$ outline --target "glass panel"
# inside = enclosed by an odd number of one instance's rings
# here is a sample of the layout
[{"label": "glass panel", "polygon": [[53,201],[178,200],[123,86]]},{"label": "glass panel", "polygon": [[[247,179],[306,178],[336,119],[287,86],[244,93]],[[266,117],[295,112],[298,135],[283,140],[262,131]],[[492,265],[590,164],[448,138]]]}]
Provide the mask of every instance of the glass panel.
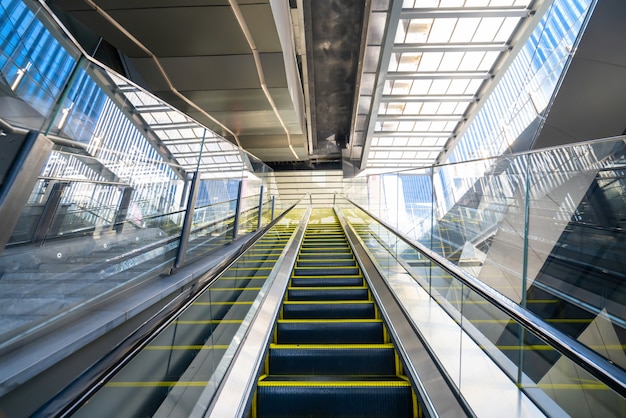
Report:
[{"label": "glass panel", "polygon": [[250,322],[260,305],[257,300],[262,298],[271,283],[271,272],[305,212],[302,208],[293,210],[282,219],[227,270],[168,326],[161,332],[79,410],[75,415],[88,417],[110,415],[119,410],[130,416],[145,416],[162,415],[191,416],[193,408],[201,395],[206,402],[210,401],[226,372],[235,352],[244,337]]}]

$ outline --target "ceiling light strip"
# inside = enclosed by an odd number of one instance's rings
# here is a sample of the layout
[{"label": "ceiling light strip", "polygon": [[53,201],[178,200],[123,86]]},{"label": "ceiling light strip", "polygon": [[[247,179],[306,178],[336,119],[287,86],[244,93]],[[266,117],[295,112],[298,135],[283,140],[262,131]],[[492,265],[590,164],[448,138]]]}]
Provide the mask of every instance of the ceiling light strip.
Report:
[{"label": "ceiling light strip", "polygon": [[300,159],[292,146],[290,134],[285,124],[282,119],[276,106],[267,87],[261,62],[259,53],[253,38],[249,30],[236,0],[229,0],[229,3],[252,52],[260,83],[263,91],[278,120],[286,134],[289,148],[292,153],[297,160]]},{"label": "ceiling light strip", "polygon": [[85,2],[117,29],[141,49],[154,61],[167,84],[170,90],[178,97],[186,103],[218,125],[223,129],[233,136],[238,146],[241,147],[238,137],[235,133],[196,104],[181,93],[175,88],[166,72],[162,66],[158,58],[151,51],[129,32],[110,15],[92,0],[84,0]]}]

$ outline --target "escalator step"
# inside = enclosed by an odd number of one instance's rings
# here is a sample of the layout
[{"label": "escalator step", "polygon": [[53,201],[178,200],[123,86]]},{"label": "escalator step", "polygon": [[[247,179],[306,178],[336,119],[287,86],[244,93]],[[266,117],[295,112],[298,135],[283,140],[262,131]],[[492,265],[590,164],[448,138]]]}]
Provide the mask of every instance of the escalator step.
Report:
[{"label": "escalator step", "polygon": [[391,344],[353,345],[337,345],[331,346],[303,345],[270,345],[269,360],[269,370],[272,375],[317,375],[334,374],[357,375],[396,375],[394,348]]},{"label": "escalator step", "polygon": [[348,321],[344,320],[339,321],[325,320],[314,321],[312,320],[277,320],[276,342],[280,344],[353,344],[383,343],[384,339],[383,325],[380,320],[352,320]]},{"label": "escalator step", "polygon": [[308,267],[303,268],[301,267],[295,267],[293,271],[293,275],[298,276],[313,276],[336,275],[357,275],[361,272],[358,267],[345,267],[340,266],[336,267],[322,267],[324,268]]},{"label": "escalator step", "polygon": [[287,300],[293,301],[332,300],[368,300],[369,296],[368,288],[316,288],[312,287],[310,288],[289,288],[287,292]]},{"label": "escalator step", "polygon": [[327,260],[331,259],[336,260],[340,260],[347,259],[352,260],[353,256],[351,252],[345,251],[347,252],[336,252],[323,254],[317,253],[308,253],[300,252],[298,256],[298,261],[318,260],[318,259],[322,258]]},{"label": "escalator step", "polygon": [[356,267],[356,261],[352,259],[339,260],[337,259],[333,260],[325,259],[313,259],[311,260],[298,260],[296,266],[297,268],[302,267],[313,267],[317,268],[324,267]]},{"label": "escalator step", "polygon": [[306,417],[410,417],[414,416],[412,395],[409,383],[403,380],[393,381],[337,381],[299,382],[289,381],[285,382],[261,380],[258,385],[256,415],[261,418],[268,417],[276,418],[287,417],[293,418]]},{"label": "escalator step", "polygon": [[[308,248],[301,247],[300,254],[321,254],[325,255],[329,253],[329,249],[321,246],[312,247]],[[341,248],[333,248],[332,251],[333,254],[338,254],[351,253],[350,249],[346,246]]]},{"label": "escalator step", "polygon": [[342,286],[363,286],[363,279],[360,275],[355,277],[291,277],[291,285],[295,287],[301,286],[306,287],[310,287],[317,286],[321,287]]},{"label": "escalator step", "polygon": [[373,302],[362,302],[356,303],[349,301],[338,301],[338,303],[301,303],[285,302],[283,306],[283,319],[348,319],[353,318],[366,319],[375,317],[375,310]]}]

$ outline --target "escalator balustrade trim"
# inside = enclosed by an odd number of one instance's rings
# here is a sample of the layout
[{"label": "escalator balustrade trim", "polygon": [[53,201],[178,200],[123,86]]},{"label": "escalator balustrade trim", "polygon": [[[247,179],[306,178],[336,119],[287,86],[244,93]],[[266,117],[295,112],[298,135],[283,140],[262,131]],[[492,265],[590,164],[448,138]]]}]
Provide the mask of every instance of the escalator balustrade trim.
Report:
[{"label": "escalator balustrade trim", "polygon": [[311,417],[420,417],[421,411],[411,384],[403,372],[403,367],[358,264],[342,229],[332,210],[314,210],[303,239],[279,313],[253,398],[250,418]]}]

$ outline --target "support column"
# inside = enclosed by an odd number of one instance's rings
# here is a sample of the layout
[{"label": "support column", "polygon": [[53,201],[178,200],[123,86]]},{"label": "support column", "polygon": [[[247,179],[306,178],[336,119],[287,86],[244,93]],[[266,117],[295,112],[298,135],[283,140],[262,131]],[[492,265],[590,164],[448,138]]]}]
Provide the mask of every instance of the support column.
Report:
[{"label": "support column", "polygon": [[184,219],[177,254],[174,266],[175,269],[180,268],[184,263],[188,247],[191,228],[193,223],[193,219],[197,197],[199,178],[199,174],[196,170],[193,175]]}]

